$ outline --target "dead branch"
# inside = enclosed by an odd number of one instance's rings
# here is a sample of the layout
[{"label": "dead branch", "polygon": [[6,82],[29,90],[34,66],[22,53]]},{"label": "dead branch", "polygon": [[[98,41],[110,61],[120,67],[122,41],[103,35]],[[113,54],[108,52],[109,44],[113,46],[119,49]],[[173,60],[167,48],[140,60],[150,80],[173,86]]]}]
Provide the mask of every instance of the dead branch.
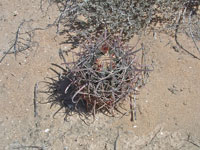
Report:
[{"label": "dead branch", "polygon": [[189,29],[191,37],[195,46],[199,53],[200,53],[200,49],[197,44],[194,37],[191,26],[192,22],[191,24],[191,18],[193,11],[191,11],[189,15]]},{"label": "dead branch", "polygon": [[5,51],[3,56],[0,60],[0,64],[3,61],[7,54],[12,54],[14,53],[16,59],[16,55],[20,52],[22,52],[30,48],[31,46],[32,38],[32,34],[31,32],[27,32],[23,33],[21,31],[23,27],[24,24],[29,22],[33,20],[25,21],[27,20],[23,20],[18,27],[16,32],[15,34],[15,38],[13,43],[9,49]]},{"label": "dead branch", "polygon": [[147,146],[152,143],[160,132],[161,130],[161,128],[159,128],[159,130],[155,133],[151,139],[145,146]]},{"label": "dead branch", "polygon": [[45,148],[44,147],[36,146],[31,146],[33,145],[29,146],[22,146],[24,145],[20,146],[13,149],[24,149],[29,148],[33,149],[44,150]]},{"label": "dead branch", "polygon": [[185,11],[186,13],[187,7],[185,7],[179,15],[175,30],[175,41],[176,43],[179,47],[180,48],[186,52],[188,54],[192,56],[192,57],[197,59],[200,60],[200,58],[198,57],[194,54],[190,52],[181,45],[178,40],[178,33],[179,27],[183,18]]},{"label": "dead branch", "polygon": [[192,139],[190,134],[189,133],[186,141],[199,148],[200,148],[200,145],[194,142]]}]

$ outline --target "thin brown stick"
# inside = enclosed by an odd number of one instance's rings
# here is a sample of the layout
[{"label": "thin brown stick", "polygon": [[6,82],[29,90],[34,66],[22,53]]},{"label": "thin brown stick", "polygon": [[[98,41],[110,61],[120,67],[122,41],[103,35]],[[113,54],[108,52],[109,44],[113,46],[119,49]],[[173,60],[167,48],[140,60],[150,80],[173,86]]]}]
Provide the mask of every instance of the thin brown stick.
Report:
[{"label": "thin brown stick", "polygon": [[28,148],[33,149],[44,150],[46,148],[39,146],[35,146],[29,145],[31,146],[20,146],[13,149],[28,149],[26,148],[30,149]]},{"label": "thin brown stick", "polygon": [[191,136],[192,135],[188,134],[188,137],[186,141],[199,148],[200,148],[200,144],[195,143],[191,138]]},{"label": "thin brown stick", "polygon": [[154,135],[151,139],[146,145],[147,146],[152,143],[159,133],[160,133],[161,129],[161,127]]},{"label": "thin brown stick", "polygon": [[37,82],[34,87],[34,97],[33,101],[34,107],[34,117],[37,117],[38,116],[37,107],[37,101],[38,87],[38,82]]},{"label": "thin brown stick", "polygon": [[128,97],[130,98],[130,109],[131,113],[130,111],[131,115],[131,119],[129,120],[133,121],[134,120],[133,117],[134,119],[133,115],[134,117],[133,112],[133,107],[132,96]]}]

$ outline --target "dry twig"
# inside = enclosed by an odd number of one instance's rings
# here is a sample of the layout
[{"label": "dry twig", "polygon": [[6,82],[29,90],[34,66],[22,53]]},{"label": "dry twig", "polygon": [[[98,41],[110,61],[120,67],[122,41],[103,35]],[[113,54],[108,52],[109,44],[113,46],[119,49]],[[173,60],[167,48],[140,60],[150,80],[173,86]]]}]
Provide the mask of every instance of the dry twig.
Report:
[{"label": "dry twig", "polygon": [[[190,8],[192,4],[191,5],[192,1],[190,0],[186,3],[186,5],[185,6],[179,14],[179,15],[175,29],[175,41],[178,46],[188,54],[197,59],[200,60],[200,58],[198,57],[194,54],[190,52],[181,45],[178,41],[178,33],[179,27],[181,23],[182,19],[183,20],[185,12],[190,9]],[[190,16],[189,19],[190,21]]]},{"label": "dry twig", "polygon": [[200,148],[200,145],[194,142],[192,139],[190,134],[188,134],[188,137],[186,141],[199,148]]},{"label": "dry twig", "polygon": [[38,83],[36,83],[34,87],[34,97],[33,101],[34,107],[34,117],[37,117],[38,114],[37,109],[37,101],[38,87]]},{"label": "dry twig", "polygon": [[[31,20],[27,21],[23,20],[18,27],[18,29],[17,29],[14,41],[10,48],[5,52],[4,53],[3,57],[0,60],[0,64],[3,61],[7,54],[15,53],[14,54],[16,59],[17,52],[18,53],[24,51],[30,48],[31,47],[32,35],[30,32],[21,33],[21,30],[24,24],[28,22],[33,21]],[[24,35],[25,37],[22,36]]]},{"label": "dry twig", "polygon": [[200,49],[197,44],[195,40],[191,26],[192,22],[191,24],[191,18],[193,11],[191,11],[189,15],[189,29],[191,37],[195,46],[199,53],[200,53]]}]

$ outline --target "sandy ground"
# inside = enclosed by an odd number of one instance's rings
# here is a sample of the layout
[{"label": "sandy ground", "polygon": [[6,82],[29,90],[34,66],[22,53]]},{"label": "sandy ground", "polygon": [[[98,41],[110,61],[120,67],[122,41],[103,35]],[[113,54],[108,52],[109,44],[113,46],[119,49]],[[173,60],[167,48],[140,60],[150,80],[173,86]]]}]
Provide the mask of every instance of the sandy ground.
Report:
[{"label": "sandy ground", "polygon": [[[123,150],[136,149],[147,150],[151,149],[172,150],[180,149],[187,150],[196,150],[200,149],[200,109],[199,96],[200,82],[199,78],[200,72],[200,61],[191,57],[176,47],[172,38],[164,34],[160,34],[156,37],[150,34],[146,36],[142,39],[149,51],[146,56],[147,62],[153,70],[149,75],[146,85],[140,90],[140,94],[137,97],[137,120],[130,123],[130,116],[125,116],[122,118],[115,118],[106,116],[102,114],[97,114],[95,122],[88,126],[76,115],[69,117],[67,123],[64,119],[64,113],[58,113],[55,118],[52,117],[54,113],[59,107],[54,107],[50,110],[50,104],[38,104],[38,116],[34,117],[33,105],[34,89],[35,82],[44,81],[46,77],[52,77],[56,75],[48,68],[52,67],[51,63],[62,64],[57,51],[61,48],[66,49],[66,45],[59,45],[63,38],[56,35],[56,28],[52,27],[45,30],[39,30],[34,32],[34,43],[33,48],[17,55],[16,60],[14,55],[8,55],[0,65],[0,149],[21,149],[74,150],[74,149],[81,150]],[[30,25],[32,29],[38,27],[45,28],[48,24],[52,24],[58,14],[56,6],[48,7],[48,3],[44,3],[42,12],[40,8],[40,0],[0,0],[0,56],[3,56],[3,51],[7,50],[10,46],[9,42],[14,39],[17,28],[22,21],[32,19]],[[195,49],[191,39],[184,35],[180,35],[180,41],[184,47],[199,55]],[[39,95],[38,99],[45,101],[48,95]],[[132,39],[129,44],[134,44],[137,39]]]}]

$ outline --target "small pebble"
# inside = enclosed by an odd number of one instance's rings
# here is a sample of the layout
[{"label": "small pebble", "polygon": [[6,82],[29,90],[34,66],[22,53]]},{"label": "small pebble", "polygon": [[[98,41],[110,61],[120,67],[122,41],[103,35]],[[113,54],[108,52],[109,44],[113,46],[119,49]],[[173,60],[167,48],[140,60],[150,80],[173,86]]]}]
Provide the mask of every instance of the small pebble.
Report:
[{"label": "small pebble", "polygon": [[165,104],[165,107],[169,107],[169,104]]},{"label": "small pebble", "polygon": [[47,133],[51,130],[49,129],[45,129],[45,131],[43,132]]},{"label": "small pebble", "polygon": [[183,101],[183,105],[187,105],[187,104],[186,100],[184,103]]},{"label": "small pebble", "polygon": [[64,146],[64,150],[68,150],[68,149],[67,145],[65,148]]},{"label": "small pebble", "polygon": [[133,128],[137,128],[136,124],[135,126],[134,124]]},{"label": "small pebble", "polygon": [[18,14],[17,10],[16,12],[15,10],[13,13],[13,16],[17,16]]}]

